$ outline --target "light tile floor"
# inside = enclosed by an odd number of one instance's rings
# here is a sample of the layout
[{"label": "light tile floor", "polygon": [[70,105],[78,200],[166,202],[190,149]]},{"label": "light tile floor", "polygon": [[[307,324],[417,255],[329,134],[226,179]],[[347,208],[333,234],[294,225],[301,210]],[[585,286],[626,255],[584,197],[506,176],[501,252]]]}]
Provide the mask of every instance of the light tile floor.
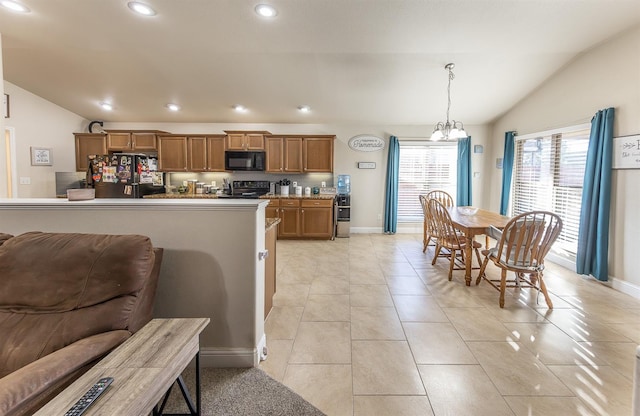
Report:
[{"label": "light tile floor", "polygon": [[[466,288],[462,271],[454,271],[453,281],[447,280],[448,264],[444,258],[431,266],[432,252],[421,253],[421,235],[357,235],[333,241],[277,241],[277,290],[272,311],[265,324],[269,354],[261,367],[274,378],[281,381],[330,416],[423,415],[523,415],[582,415],[615,416],[631,414],[632,383],[635,348],[640,342],[640,301],[548,262],[544,277],[556,307],[549,311],[542,296],[536,304],[536,292],[509,289],[504,310],[498,307],[498,292],[485,282]],[[491,264],[487,272],[497,277],[499,270]]]}]

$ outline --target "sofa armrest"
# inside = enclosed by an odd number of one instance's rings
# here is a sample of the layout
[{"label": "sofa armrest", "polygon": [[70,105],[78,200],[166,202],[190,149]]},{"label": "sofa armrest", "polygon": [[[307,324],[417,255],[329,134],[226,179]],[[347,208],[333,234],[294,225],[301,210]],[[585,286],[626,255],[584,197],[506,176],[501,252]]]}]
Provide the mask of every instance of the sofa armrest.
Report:
[{"label": "sofa armrest", "polygon": [[131,332],[124,330],[117,330],[96,335],[82,339],[43,357],[7,375],[0,380],[0,414],[8,416],[20,415],[33,412],[43,405],[77,377],[69,377],[89,364],[93,363],[104,356],[131,336]]}]

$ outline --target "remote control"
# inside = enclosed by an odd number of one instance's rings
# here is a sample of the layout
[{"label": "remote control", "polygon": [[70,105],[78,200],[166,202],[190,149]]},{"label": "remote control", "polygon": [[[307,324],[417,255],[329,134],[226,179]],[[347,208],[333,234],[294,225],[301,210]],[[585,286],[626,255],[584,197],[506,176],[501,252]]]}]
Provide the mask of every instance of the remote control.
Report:
[{"label": "remote control", "polygon": [[99,379],[66,413],[65,412],[65,416],[78,416],[82,415],[89,406],[94,403],[97,399],[107,388],[113,381],[113,377],[106,377]]}]

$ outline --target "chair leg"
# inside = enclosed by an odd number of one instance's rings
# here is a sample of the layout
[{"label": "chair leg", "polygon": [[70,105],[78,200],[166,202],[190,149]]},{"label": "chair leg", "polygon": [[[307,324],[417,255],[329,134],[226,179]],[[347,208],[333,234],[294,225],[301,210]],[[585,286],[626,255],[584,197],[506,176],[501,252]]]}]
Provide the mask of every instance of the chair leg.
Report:
[{"label": "chair leg", "polygon": [[478,285],[483,277],[485,276],[485,272],[489,259],[488,255],[481,264],[478,276],[476,280],[476,285]]},{"label": "chair leg", "polygon": [[436,244],[434,251],[434,256],[432,261],[432,265],[436,265],[435,264],[442,248],[442,246],[437,243]]},{"label": "chair leg", "polygon": [[507,271],[506,269],[502,269],[500,287],[500,291],[499,304],[500,308],[504,308],[505,299],[506,281],[507,275]]},{"label": "chair leg", "polygon": [[540,285],[540,290],[543,294],[544,296],[549,309],[553,309],[553,304],[549,295],[548,294],[547,289],[542,276],[542,272],[538,272],[538,278]]},{"label": "chair leg", "polygon": [[482,262],[482,260],[478,249],[476,248],[475,247],[475,251],[478,262],[478,265],[481,266]]},{"label": "chair leg", "polygon": [[452,279],[452,273],[454,268],[454,264],[456,255],[456,250],[452,249],[451,248],[450,265],[448,279],[450,282]]}]

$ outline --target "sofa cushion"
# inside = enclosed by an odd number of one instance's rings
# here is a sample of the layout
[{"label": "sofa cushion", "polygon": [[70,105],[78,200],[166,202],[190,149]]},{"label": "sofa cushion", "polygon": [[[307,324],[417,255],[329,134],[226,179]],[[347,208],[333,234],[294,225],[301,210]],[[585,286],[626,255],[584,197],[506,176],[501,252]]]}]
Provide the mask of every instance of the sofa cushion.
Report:
[{"label": "sofa cushion", "polygon": [[0,378],[5,375],[81,339],[97,334],[117,330],[129,330],[130,321],[137,310],[139,297],[153,270],[155,257],[151,242],[146,236],[130,235],[59,234],[33,232],[10,238],[0,248],[0,335]]},{"label": "sofa cushion", "polygon": [[4,242],[13,237],[12,235],[4,233],[0,233],[0,244],[1,246]]},{"label": "sofa cushion", "polygon": [[63,312],[97,304],[119,296],[135,293],[143,286],[151,271],[154,258],[152,246],[148,237],[133,235],[61,234],[32,232],[14,237],[6,241],[0,248],[0,273],[3,289],[0,293],[0,310],[27,313]]}]

